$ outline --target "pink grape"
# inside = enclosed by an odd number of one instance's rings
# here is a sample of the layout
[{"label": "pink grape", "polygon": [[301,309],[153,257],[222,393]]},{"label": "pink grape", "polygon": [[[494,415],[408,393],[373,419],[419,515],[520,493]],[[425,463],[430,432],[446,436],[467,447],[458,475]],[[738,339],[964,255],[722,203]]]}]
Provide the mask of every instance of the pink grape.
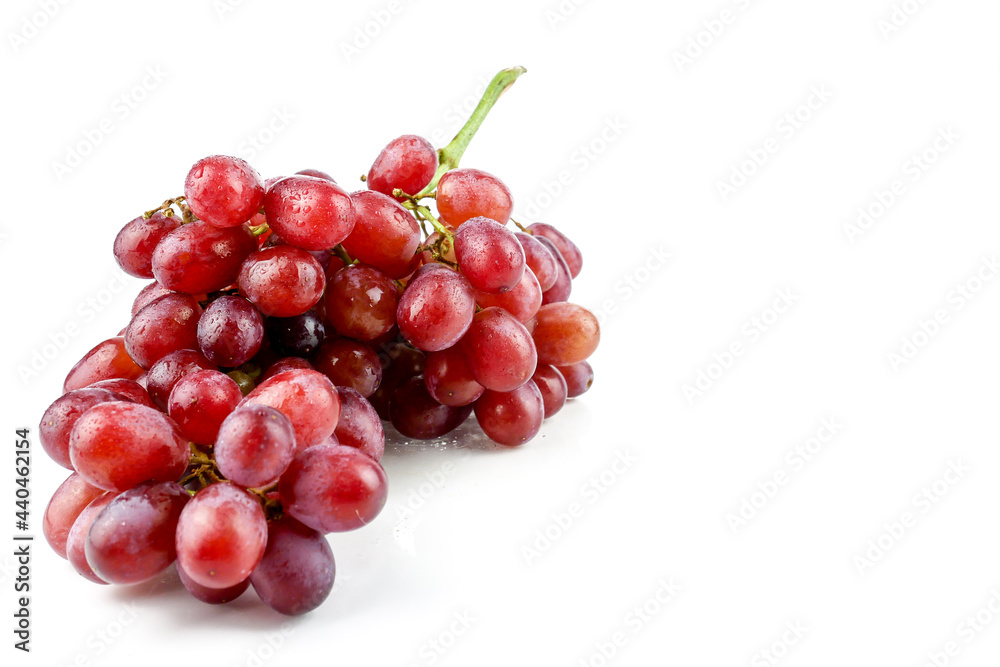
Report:
[{"label": "pink grape", "polygon": [[291,423],[282,413],[271,407],[253,404],[240,407],[225,418],[219,430],[214,450],[217,465],[225,477],[242,486],[249,487],[266,487],[275,482],[287,468],[294,456],[296,449],[295,433]]}]

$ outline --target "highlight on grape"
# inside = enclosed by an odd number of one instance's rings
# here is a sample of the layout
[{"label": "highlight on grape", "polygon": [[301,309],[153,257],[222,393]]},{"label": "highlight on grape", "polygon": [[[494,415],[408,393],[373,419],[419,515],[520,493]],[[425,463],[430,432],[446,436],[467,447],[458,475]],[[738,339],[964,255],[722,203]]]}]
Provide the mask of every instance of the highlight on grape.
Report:
[{"label": "highlight on grape", "polygon": [[567,300],[584,261],[578,245],[553,225],[512,221],[513,196],[500,177],[458,163],[491,107],[525,70],[514,68],[500,71],[455,139],[439,151],[415,134],[396,138],[382,150],[363,179],[368,188],[350,193],[326,172],[311,169],[264,179],[242,158],[216,155],[197,160],[184,179],[182,194],[127,222],[112,243],[114,256],[125,273],[151,281],[137,294],[128,326],[89,351],[67,374],[62,393],[41,416],[40,442],[51,459],[72,472],[55,492],[44,514],[44,533],[51,547],[83,577],[101,585],[145,582],[174,566],[183,587],[204,604],[227,604],[252,587],[261,601],[282,614],[300,615],[318,607],[334,588],[335,560],[325,534],[360,529],[377,517],[388,500],[387,474],[381,464],[388,430],[419,441],[444,436],[473,415],[484,433],[501,446],[522,446],[538,434],[544,420],[591,387],[594,372],[587,360],[599,345],[600,327],[594,313]]}]

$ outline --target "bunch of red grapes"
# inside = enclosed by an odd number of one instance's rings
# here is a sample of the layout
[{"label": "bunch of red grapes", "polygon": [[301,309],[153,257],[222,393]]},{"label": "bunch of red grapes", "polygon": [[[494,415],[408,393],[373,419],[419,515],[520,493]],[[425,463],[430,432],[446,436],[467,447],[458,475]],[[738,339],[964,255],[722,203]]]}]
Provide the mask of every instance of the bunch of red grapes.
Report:
[{"label": "bunch of red grapes", "polygon": [[185,178],[184,194],[127,223],[114,241],[114,257],[127,274],[153,280],[134,300],[131,323],[118,335],[97,345],[69,371],[62,394],[41,417],[40,442],[54,461],[74,471],[55,493],[44,515],[44,536],[83,576],[97,583],[133,584],[153,578],[175,562],[182,585],[197,599],[210,603],[231,602],[251,585],[265,603],[284,614],[302,614],[320,605],[333,588],[335,565],[326,533],[354,530],[375,519],[387,500],[383,420],[409,439],[431,439],[447,434],[474,413],[484,433],[500,445],[517,446],[535,437],[543,420],[589,388],[594,374],[586,360],[598,346],[599,328],[593,313],[566,301],[583,262],[579,248],[556,228],[538,223],[511,230],[512,194],[500,179],[483,171],[457,168],[455,152],[437,151],[423,138],[407,134],[386,145],[366,176],[368,190],[349,193],[325,173],[311,169],[265,181],[239,157],[211,156],[198,161]]}]

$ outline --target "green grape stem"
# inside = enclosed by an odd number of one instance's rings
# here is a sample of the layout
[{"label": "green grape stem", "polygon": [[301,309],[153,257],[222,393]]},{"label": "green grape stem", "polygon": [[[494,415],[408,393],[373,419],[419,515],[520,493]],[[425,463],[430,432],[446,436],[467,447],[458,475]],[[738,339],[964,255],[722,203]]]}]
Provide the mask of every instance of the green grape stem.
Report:
[{"label": "green grape stem", "polygon": [[441,177],[448,171],[457,168],[465,151],[490,111],[499,99],[501,95],[511,87],[518,77],[528,71],[523,67],[519,66],[505,69],[496,74],[488,86],[481,99],[468,120],[449,144],[438,151],[439,161],[439,166],[432,180],[422,191],[413,196],[417,198],[426,196],[435,190]]}]

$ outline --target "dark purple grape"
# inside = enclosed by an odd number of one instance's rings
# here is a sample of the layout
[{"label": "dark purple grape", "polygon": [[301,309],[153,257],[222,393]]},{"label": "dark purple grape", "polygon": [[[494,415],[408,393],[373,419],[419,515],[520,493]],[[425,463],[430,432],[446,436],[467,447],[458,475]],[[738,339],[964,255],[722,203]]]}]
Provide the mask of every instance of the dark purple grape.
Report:
[{"label": "dark purple grape", "polygon": [[301,523],[289,515],[268,523],[268,539],[263,558],[251,575],[250,580],[259,597],[269,606],[282,614],[296,616],[309,612],[319,606],[329,595],[333,587],[335,575],[335,565],[332,551],[324,535]]},{"label": "dark purple grape", "polygon": [[423,378],[418,376],[410,379],[397,388],[393,394],[389,404],[389,415],[393,425],[400,433],[409,438],[425,440],[440,437],[455,429],[468,418],[472,411],[472,406],[451,407],[437,403],[427,390]]},{"label": "dark purple grape", "polygon": [[325,327],[315,311],[309,311],[298,316],[283,318],[274,317],[268,318],[265,325],[268,337],[275,353],[284,356],[308,356],[315,352],[323,343],[326,336]]}]

